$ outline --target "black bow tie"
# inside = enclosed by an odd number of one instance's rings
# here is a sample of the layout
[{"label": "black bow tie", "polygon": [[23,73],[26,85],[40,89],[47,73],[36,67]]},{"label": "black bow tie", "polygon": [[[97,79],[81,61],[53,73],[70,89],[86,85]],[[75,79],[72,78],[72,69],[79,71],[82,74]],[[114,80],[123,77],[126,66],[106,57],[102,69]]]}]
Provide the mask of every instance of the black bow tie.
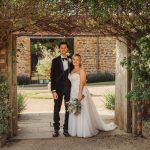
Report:
[{"label": "black bow tie", "polygon": [[62,61],[67,60],[67,58],[62,58]]}]

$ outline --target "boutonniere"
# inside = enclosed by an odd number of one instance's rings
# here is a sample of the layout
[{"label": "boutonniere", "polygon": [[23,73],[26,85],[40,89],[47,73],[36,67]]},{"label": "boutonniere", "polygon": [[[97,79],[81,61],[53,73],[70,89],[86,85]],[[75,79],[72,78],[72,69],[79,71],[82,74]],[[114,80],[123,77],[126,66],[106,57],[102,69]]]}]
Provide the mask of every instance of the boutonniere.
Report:
[{"label": "boutonniere", "polygon": [[69,63],[73,62],[72,61],[71,58],[68,58]]}]

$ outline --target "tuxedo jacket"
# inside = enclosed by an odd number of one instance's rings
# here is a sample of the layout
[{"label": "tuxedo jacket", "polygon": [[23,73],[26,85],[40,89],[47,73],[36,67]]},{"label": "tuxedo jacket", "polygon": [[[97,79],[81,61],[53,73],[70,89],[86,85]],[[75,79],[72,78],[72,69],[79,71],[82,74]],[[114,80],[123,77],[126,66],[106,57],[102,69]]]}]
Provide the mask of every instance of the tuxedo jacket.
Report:
[{"label": "tuxedo jacket", "polygon": [[71,86],[71,84],[68,78],[68,74],[72,71],[73,67],[73,65],[70,60],[71,60],[71,57],[67,57],[68,59],[68,70],[66,71],[64,71],[63,63],[61,57],[62,56],[59,56],[55,58],[52,61],[50,76],[51,76],[51,91],[57,90],[55,91],[57,92],[61,92],[63,90],[64,86],[68,86],[69,89]]}]

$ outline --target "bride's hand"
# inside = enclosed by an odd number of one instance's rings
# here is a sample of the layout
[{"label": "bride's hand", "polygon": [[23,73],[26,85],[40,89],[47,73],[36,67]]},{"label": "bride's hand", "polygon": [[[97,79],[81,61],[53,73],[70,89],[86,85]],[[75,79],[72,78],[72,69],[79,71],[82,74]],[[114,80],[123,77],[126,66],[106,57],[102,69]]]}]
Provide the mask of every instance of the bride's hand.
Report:
[{"label": "bride's hand", "polygon": [[78,95],[78,99],[80,102],[83,98],[83,95],[81,94]]}]

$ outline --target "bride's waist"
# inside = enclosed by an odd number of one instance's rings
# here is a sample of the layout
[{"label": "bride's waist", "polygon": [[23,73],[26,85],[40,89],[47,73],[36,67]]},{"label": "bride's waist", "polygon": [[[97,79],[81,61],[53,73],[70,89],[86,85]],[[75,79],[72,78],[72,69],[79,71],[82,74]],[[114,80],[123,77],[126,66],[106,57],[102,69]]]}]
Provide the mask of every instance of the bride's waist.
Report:
[{"label": "bride's waist", "polygon": [[[71,85],[71,88],[79,88],[80,86],[80,84],[75,84],[77,85]],[[87,86],[85,84],[83,88],[87,88]]]},{"label": "bride's waist", "polygon": [[[74,92],[78,93],[79,91],[79,86],[72,86],[71,89],[72,92]],[[87,90],[87,87],[85,85],[83,88],[83,92]]]}]

